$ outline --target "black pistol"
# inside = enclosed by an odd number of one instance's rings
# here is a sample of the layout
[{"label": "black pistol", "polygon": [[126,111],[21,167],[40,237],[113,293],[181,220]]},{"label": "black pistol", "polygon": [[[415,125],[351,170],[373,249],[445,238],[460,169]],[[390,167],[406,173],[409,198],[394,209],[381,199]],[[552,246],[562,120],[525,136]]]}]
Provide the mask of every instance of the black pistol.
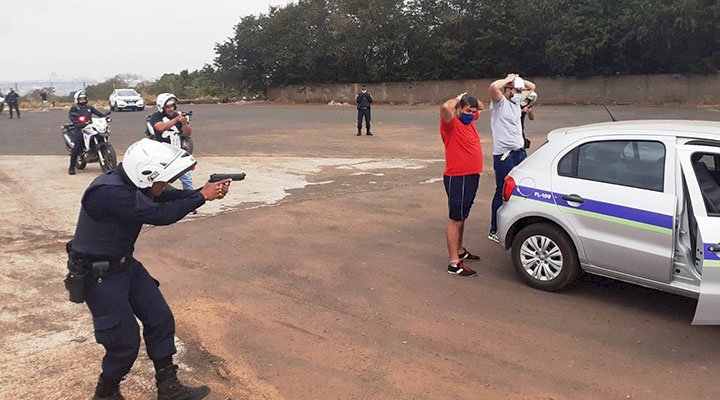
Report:
[{"label": "black pistol", "polygon": [[210,176],[209,181],[210,182],[218,182],[226,179],[230,179],[233,181],[240,181],[245,179],[246,175],[245,173],[231,174],[215,173]]}]

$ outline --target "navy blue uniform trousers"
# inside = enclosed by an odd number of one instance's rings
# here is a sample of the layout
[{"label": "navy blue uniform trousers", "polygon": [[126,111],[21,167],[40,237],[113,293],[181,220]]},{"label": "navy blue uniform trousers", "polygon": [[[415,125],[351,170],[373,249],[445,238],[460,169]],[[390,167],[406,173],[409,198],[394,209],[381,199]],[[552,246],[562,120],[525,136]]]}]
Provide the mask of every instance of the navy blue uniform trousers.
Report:
[{"label": "navy blue uniform trousers", "polygon": [[76,166],[77,160],[82,153],[85,147],[84,140],[84,136],[80,128],[75,128],[71,135],[74,145],[71,151],[70,156],[70,163],[69,167],[73,170]]},{"label": "navy blue uniform trousers", "polygon": [[140,335],[136,317],[143,323],[143,336],[149,358],[156,362],[176,354],[174,341],[175,327],[174,317],[159,289],[159,283],[151,277],[142,264],[133,258],[124,270],[110,274],[100,282],[90,274],[85,283],[86,303],[92,314],[96,341],[105,347],[106,353],[102,362],[103,377],[110,379],[120,379],[128,373],[137,357],[140,347]]},{"label": "navy blue uniform trousers", "polygon": [[371,117],[371,111],[369,108],[364,110],[362,109],[358,109],[358,121],[357,128],[359,132],[362,128],[363,122],[363,118],[365,121],[366,131],[370,133]]}]

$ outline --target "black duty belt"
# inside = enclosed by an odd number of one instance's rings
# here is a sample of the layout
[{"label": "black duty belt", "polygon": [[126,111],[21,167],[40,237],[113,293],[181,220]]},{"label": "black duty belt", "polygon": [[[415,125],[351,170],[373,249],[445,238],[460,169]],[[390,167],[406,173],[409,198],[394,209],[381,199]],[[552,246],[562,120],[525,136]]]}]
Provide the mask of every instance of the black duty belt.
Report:
[{"label": "black duty belt", "polygon": [[100,283],[105,278],[111,274],[123,271],[128,266],[131,256],[126,256],[119,259],[101,260],[73,259],[72,262],[75,265],[85,269],[89,273]]}]

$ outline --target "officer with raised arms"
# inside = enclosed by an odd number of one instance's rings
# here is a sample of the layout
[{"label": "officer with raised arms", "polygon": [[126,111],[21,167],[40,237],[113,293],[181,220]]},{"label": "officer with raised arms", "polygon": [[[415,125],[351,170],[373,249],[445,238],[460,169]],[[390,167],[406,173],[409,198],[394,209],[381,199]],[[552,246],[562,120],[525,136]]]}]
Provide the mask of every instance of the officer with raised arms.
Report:
[{"label": "officer with raised arms", "polygon": [[143,335],[149,358],[153,361],[159,400],[193,400],[205,398],[211,390],[206,386],[188,388],[177,379],[177,366],[173,363],[175,324],[172,312],[159,289],[159,284],[133,255],[134,246],[143,224],[168,225],[175,223],[206,202],[225,197],[228,192],[230,179],[205,184],[201,190],[177,190],[168,185],[196,165],[195,159],[184,150],[149,139],[142,139],[129,147],[121,164],[115,169],[96,178],[86,190],[82,198],[80,214],[73,240],[68,243],[68,268],[70,272],[65,282],[72,301],[86,303],[92,315],[96,341],[104,346],[106,352],[102,362],[102,369],[93,400],[123,400],[118,384],[131,369],[140,349],[140,334],[136,317],[143,323]]}]

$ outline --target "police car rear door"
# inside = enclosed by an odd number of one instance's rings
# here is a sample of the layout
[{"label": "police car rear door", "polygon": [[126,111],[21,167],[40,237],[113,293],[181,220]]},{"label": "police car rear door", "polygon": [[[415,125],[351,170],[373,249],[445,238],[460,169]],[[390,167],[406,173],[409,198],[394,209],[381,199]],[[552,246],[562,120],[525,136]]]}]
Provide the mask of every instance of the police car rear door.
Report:
[{"label": "police car rear door", "polygon": [[720,147],[697,144],[678,146],[677,151],[686,185],[693,214],[697,226],[695,234],[695,261],[697,271],[702,275],[700,289],[700,293],[693,324],[698,325],[720,325]]}]

